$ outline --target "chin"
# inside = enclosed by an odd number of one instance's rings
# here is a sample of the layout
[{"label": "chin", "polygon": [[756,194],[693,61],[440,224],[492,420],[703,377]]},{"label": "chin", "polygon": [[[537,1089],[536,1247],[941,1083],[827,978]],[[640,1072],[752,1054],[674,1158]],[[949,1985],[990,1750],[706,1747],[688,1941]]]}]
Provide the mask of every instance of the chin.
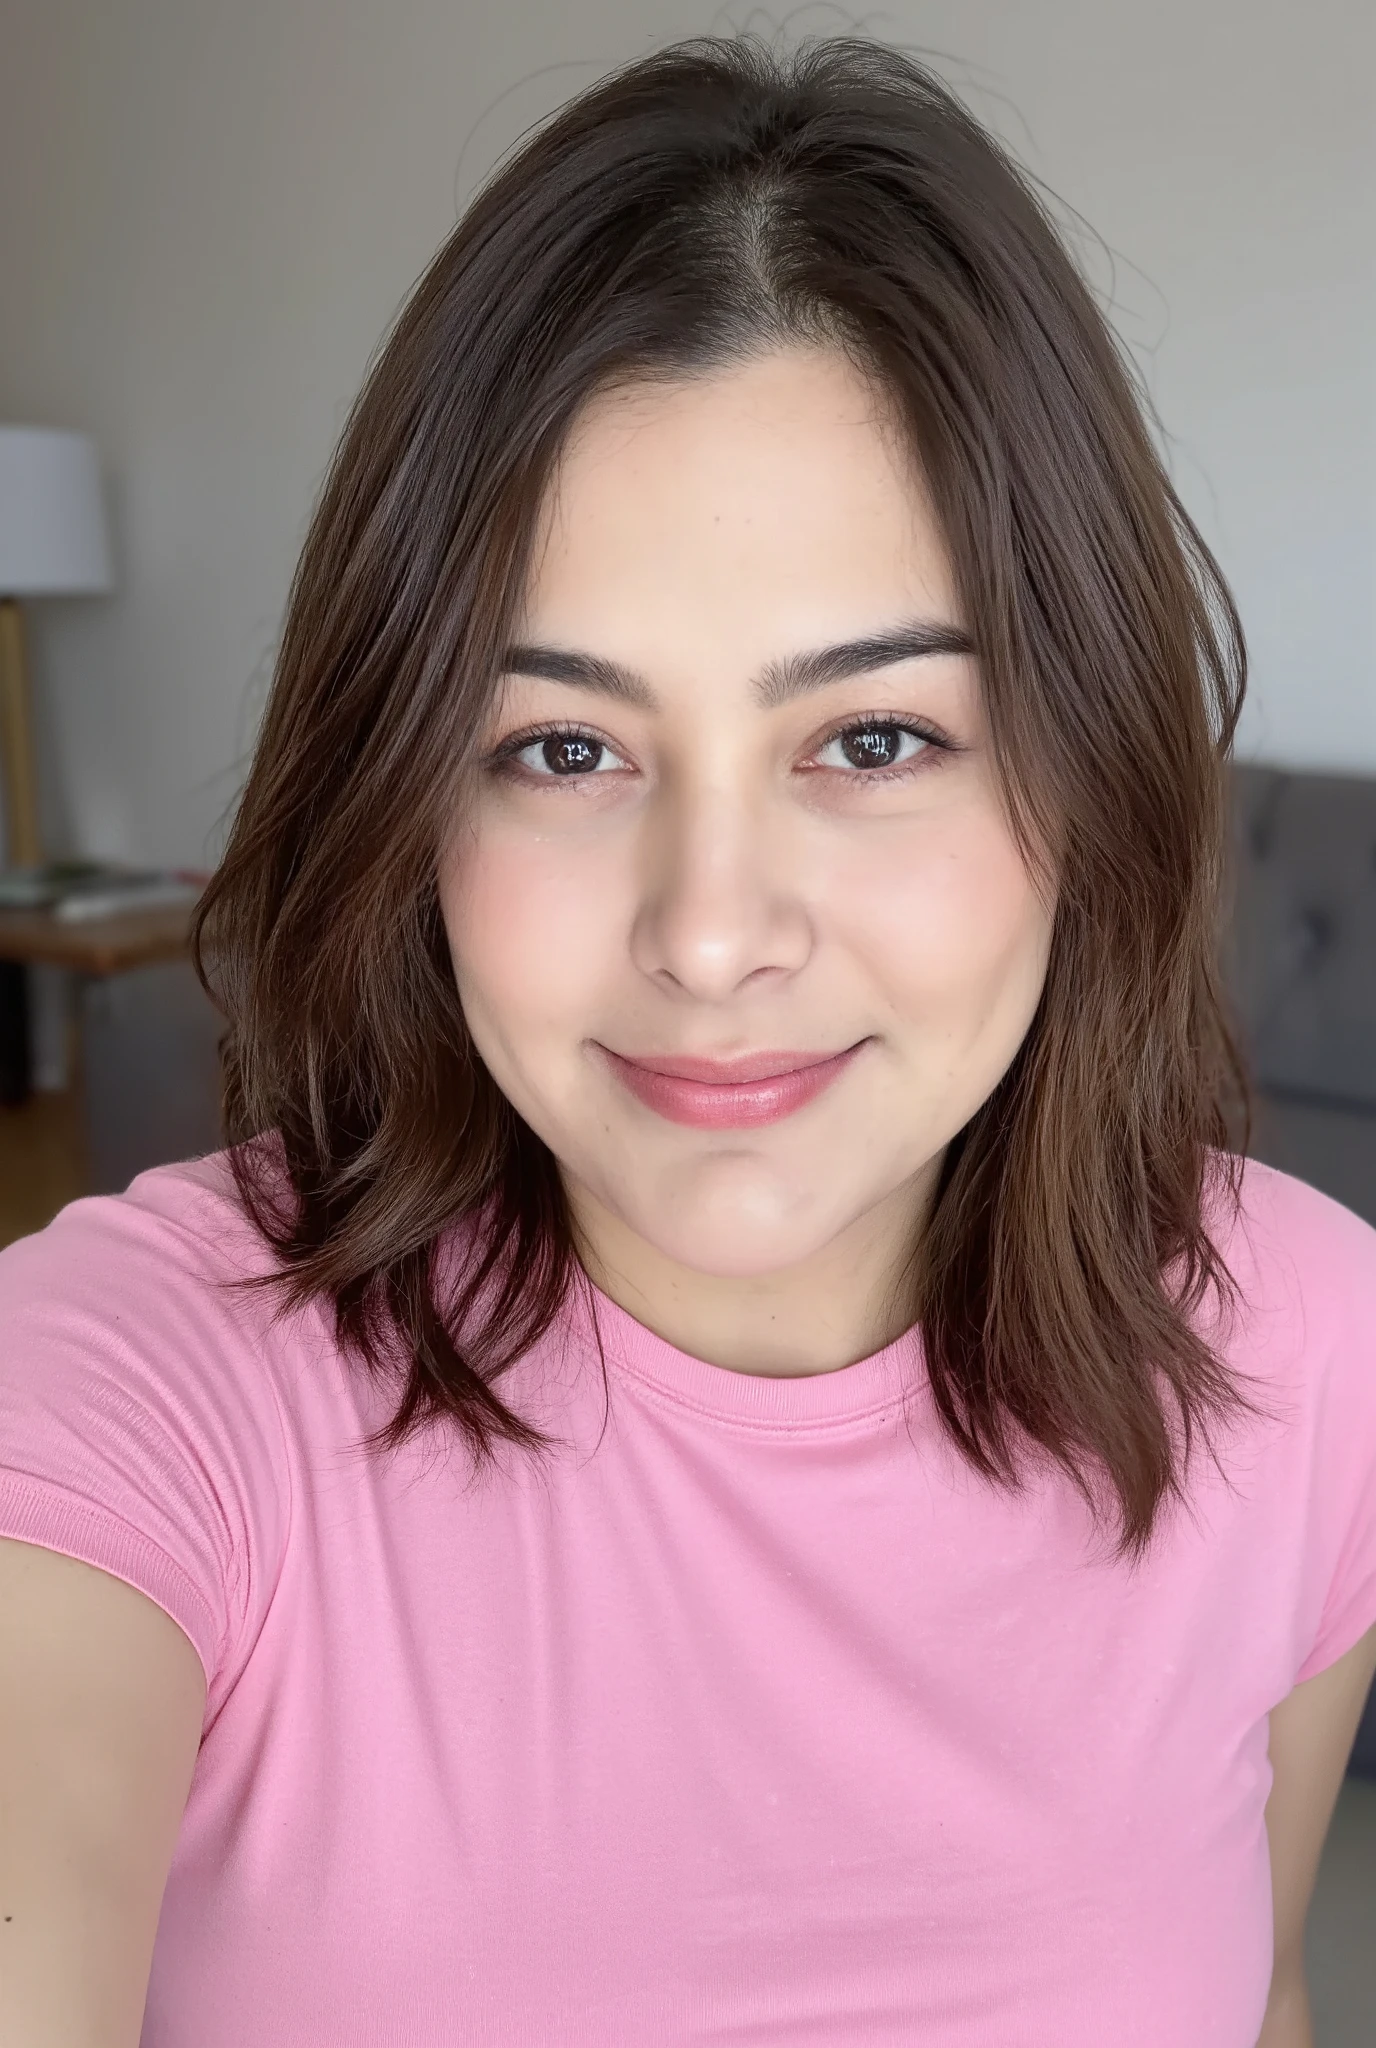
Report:
[{"label": "chin", "polygon": [[755,1173],[736,1170],[718,1161],[713,1171],[692,1175],[690,1185],[634,1190],[617,1206],[624,1221],[664,1256],[690,1270],[717,1278],[748,1279],[788,1270],[819,1254],[845,1228],[851,1216],[838,1210],[834,1187],[826,1195],[766,1176],[763,1185]]}]

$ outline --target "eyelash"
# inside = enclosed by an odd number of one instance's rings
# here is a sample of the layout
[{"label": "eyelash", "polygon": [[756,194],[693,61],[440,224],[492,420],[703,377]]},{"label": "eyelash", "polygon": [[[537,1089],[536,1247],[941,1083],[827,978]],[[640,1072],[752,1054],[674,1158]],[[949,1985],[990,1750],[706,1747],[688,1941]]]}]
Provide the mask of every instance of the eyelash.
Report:
[{"label": "eyelash", "polygon": [[[939,763],[941,757],[960,751],[957,746],[938,731],[919,720],[880,715],[849,718],[822,736],[813,751],[815,755],[849,734],[882,730],[910,736],[924,743],[916,757],[887,767],[851,769],[848,779],[870,783],[898,781]],[[574,723],[551,723],[521,731],[505,739],[488,757],[486,766],[493,772],[530,783],[564,784],[595,781],[597,772],[564,776],[521,769],[517,757],[530,747],[549,740],[581,739],[614,753],[616,749],[595,729]],[[834,769],[823,772],[845,773]]]}]

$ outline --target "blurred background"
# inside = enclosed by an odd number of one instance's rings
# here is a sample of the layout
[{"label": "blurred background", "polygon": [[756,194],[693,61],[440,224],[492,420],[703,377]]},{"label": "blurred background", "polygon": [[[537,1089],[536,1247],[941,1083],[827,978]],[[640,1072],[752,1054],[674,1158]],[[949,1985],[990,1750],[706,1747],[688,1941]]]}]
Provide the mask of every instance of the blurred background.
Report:
[{"label": "blurred background", "polygon": [[[369,361],[409,289],[483,176],[529,125],[611,65],[688,32],[867,33],[923,54],[1059,199],[1066,232],[1153,398],[1173,478],[1233,583],[1252,650],[1252,682],[1235,775],[1233,895],[1226,964],[1261,1094],[1254,1150],[1376,1219],[1376,10],[1350,0],[914,0],[857,18],[832,7],[727,11],[668,0],[174,0],[7,0],[0,84],[0,700],[6,873],[0,876],[0,1241],[40,1226],[64,1201],[216,1142],[215,1022],[185,962],[186,913],[199,877],[213,866],[261,713],[289,579],[328,457]],[[1351,1777],[1330,1846],[1313,1933],[1321,2048],[1376,2039],[1376,1980],[1366,1953],[1376,1900],[1376,1783]],[[1376,1730],[1367,1731],[1354,1763],[1376,1771]]]}]

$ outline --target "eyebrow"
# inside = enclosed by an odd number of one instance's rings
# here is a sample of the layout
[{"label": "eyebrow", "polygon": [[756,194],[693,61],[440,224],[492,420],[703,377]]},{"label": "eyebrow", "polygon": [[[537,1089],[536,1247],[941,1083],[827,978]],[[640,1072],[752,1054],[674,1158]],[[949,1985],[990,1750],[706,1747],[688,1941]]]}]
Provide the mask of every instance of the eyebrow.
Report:
[{"label": "eyebrow", "polygon": [[[946,622],[917,620],[846,642],[782,657],[767,664],[752,684],[752,691],[761,708],[773,709],[797,697],[845,679],[906,661],[934,656],[974,654],[975,643],[963,629]],[[614,661],[575,650],[535,645],[514,645],[506,651],[500,672],[564,683],[649,710],[657,708],[656,696],[644,676]]]}]

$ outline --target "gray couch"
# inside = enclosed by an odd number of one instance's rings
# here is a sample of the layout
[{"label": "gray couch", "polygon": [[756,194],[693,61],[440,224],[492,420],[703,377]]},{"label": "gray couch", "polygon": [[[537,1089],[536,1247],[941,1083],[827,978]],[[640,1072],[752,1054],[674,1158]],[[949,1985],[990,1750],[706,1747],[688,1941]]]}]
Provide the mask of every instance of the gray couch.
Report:
[{"label": "gray couch", "polygon": [[[1233,899],[1225,961],[1258,1096],[1253,1152],[1259,1157],[1317,1186],[1376,1224],[1376,779],[1240,766],[1233,769]],[[1376,1778],[1376,1696],[1373,1691],[1353,1755],[1353,1770]]]},{"label": "gray couch", "polygon": [[1319,1186],[1376,1224],[1376,779],[1238,766],[1233,772],[1234,895],[1226,953],[1229,975],[1259,1097],[1256,1155]]}]

